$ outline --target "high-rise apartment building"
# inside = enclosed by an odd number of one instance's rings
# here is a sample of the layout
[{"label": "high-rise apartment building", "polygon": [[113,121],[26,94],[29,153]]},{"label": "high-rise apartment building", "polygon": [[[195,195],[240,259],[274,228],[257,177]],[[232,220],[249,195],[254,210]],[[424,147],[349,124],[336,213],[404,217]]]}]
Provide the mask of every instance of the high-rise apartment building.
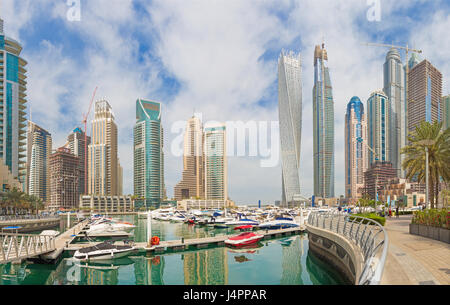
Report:
[{"label": "high-rise apartment building", "polygon": [[228,201],[228,175],[227,166],[226,143],[226,124],[218,124],[216,125],[211,125],[205,128],[204,148],[205,176],[205,195],[206,199],[221,200]]},{"label": "high-rise apartment building", "polygon": [[429,61],[424,60],[420,63],[415,65],[409,72],[408,99],[407,111],[408,113],[408,131],[412,133],[422,120],[431,123],[441,120],[441,111],[440,104],[442,96],[442,73],[434,67]]},{"label": "high-rise apartment building", "polygon": [[110,105],[106,100],[102,100],[95,103],[95,111],[94,118],[92,122],[92,142],[88,149],[88,193],[95,195],[114,196],[119,194],[117,176],[118,178],[118,130],[115,122],[115,118]]},{"label": "high-rise apartment building", "polygon": [[175,187],[174,192],[176,201],[193,198],[200,199],[205,199],[205,188],[204,169],[203,146],[204,136],[202,123],[200,119],[194,116],[187,122],[184,138],[183,168],[182,179]]},{"label": "high-rise apartment building", "polygon": [[316,45],[314,56],[314,77],[313,100],[313,129],[314,145],[313,149],[314,153],[314,196],[324,198],[333,198],[335,193],[334,177],[335,173],[334,140],[334,104],[329,70],[325,63],[328,59],[327,52],[323,43],[322,47]]},{"label": "high-rise apartment building", "polygon": [[22,49],[21,44],[13,39],[5,36],[2,19],[0,19],[0,162],[6,165],[14,178],[17,179],[25,186],[26,176],[26,162],[24,159],[26,156],[26,141],[27,125],[26,112],[27,108],[26,103],[27,70],[25,69],[27,62],[20,56]]},{"label": "high-rise apartment building", "polygon": [[147,206],[160,204],[164,197],[164,191],[165,187],[164,180],[164,154],[163,149],[164,145],[163,136],[163,130],[161,122],[162,112],[162,103],[138,99],[136,103],[136,115],[137,121],[134,130],[134,195],[138,196],[139,200],[144,199]]},{"label": "high-rise apartment building", "polygon": [[70,148],[60,148],[50,156],[49,164],[50,170],[50,182],[51,188],[50,197],[51,199],[49,208],[52,210],[57,210],[60,208],[69,209],[78,208],[80,195],[79,190],[79,181],[80,173],[79,162],[80,158],[71,152]]},{"label": "high-rise apartment building", "polygon": [[28,123],[27,146],[27,182],[28,194],[37,196],[46,204],[50,202],[50,171],[49,160],[52,153],[52,139],[50,133],[33,122],[29,121]]},{"label": "high-rise apartment building", "polygon": [[449,95],[442,97],[441,105],[442,107],[441,118],[442,123],[443,121],[443,129],[445,130],[449,128],[450,128],[450,95]]},{"label": "high-rise apartment building", "polygon": [[364,111],[364,106],[358,97],[353,97],[348,104],[345,120],[345,194],[346,198],[356,200],[362,197],[364,184],[364,173],[367,168],[367,150],[363,143],[367,138],[367,128],[366,115]]},{"label": "high-rise apartment building", "polygon": [[366,109],[367,113],[367,139],[366,144],[369,146],[368,151],[368,168],[376,161],[390,161],[390,125],[390,112],[391,108],[389,104],[390,100],[382,91],[378,91],[371,94],[368,100]]},{"label": "high-rise apartment building", "polygon": [[79,189],[79,194],[87,194],[88,187],[88,181],[87,177],[88,177],[87,171],[88,161],[88,155],[87,153],[88,147],[91,143],[91,136],[86,136],[84,132],[80,128],[76,128],[68,137],[68,142],[67,146],[70,150],[70,152],[79,158],[78,166],[79,170],[79,181],[78,185]]},{"label": "high-rise apartment building", "polygon": [[282,169],[282,204],[285,206],[294,201],[295,197],[300,195],[300,179],[299,175],[301,142],[302,114],[302,95],[301,72],[301,61],[300,54],[295,54],[292,52],[285,52],[283,51],[279,57],[278,68],[278,89],[279,111],[281,161]]},{"label": "high-rise apartment building", "polygon": [[389,99],[390,111],[391,116],[389,130],[390,128],[391,154],[390,159],[399,176],[404,178],[404,172],[401,165],[405,157],[405,156],[401,154],[401,150],[406,144],[407,134],[406,115],[405,92],[405,76],[401,59],[400,54],[397,49],[393,48],[388,52],[384,66],[384,92]]}]

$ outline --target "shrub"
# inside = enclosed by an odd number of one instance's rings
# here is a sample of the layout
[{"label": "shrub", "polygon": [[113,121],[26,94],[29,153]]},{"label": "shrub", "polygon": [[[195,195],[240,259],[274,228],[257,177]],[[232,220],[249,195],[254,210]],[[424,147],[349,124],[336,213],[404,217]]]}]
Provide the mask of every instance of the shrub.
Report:
[{"label": "shrub", "polygon": [[414,212],[412,220],[412,224],[420,224],[435,227],[450,229],[450,209],[444,209],[440,210],[436,209],[426,209],[428,210]]},{"label": "shrub", "polygon": [[[373,213],[369,213],[371,214],[354,214],[351,216],[349,217],[350,221],[352,221],[356,218],[352,216],[357,216],[367,218],[377,222],[384,227],[386,219],[385,218]],[[367,220],[363,220],[362,224],[367,224],[368,222]]]}]

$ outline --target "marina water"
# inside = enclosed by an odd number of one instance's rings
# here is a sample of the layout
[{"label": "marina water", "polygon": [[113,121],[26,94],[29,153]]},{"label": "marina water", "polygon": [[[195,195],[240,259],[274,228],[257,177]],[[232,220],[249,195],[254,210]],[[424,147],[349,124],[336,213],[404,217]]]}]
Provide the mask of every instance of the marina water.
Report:
[{"label": "marina water", "polygon": [[[82,263],[75,261],[67,253],[57,265],[49,265],[25,263],[18,265],[9,264],[0,266],[0,285],[325,285],[344,284],[343,279],[330,267],[322,262],[309,251],[307,234],[303,234],[260,242],[256,248],[246,249],[234,249],[219,247],[170,253],[159,255],[133,254],[128,257],[102,263]],[[230,229],[218,229],[188,225],[183,223],[176,223],[152,221],[152,235],[160,237],[162,241],[169,240],[197,238],[237,233]],[[137,225],[133,235],[136,242],[143,242],[146,238],[146,219],[140,219],[134,215],[114,217]],[[63,221],[59,229],[66,229]]]}]

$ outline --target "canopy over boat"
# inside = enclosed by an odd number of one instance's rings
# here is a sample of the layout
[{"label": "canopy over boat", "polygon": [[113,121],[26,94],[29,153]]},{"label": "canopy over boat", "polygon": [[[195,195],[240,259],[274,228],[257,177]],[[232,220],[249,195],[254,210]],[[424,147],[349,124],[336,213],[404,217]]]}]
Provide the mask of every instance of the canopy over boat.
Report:
[{"label": "canopy over boat", "polygon": [[241,230],[250,229],[254,227],[253,225],[242,225],[244,226],[239,226],[233,229],[236,230]]}]

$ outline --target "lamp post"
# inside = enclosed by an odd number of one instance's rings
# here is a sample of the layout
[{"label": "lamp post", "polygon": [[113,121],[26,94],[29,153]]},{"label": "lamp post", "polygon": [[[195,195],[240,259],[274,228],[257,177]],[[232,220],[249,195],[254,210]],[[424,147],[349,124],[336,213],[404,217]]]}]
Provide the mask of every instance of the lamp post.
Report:
[{"label": "lamp post", "polygon": [[425,146],[426,158],[426,204],[427,208],[430,208],[429,197],[429,147],[435,144],[435,141],[433,140],[421,140],[423,141],[419,141],[418,144],[421,145]]}]

